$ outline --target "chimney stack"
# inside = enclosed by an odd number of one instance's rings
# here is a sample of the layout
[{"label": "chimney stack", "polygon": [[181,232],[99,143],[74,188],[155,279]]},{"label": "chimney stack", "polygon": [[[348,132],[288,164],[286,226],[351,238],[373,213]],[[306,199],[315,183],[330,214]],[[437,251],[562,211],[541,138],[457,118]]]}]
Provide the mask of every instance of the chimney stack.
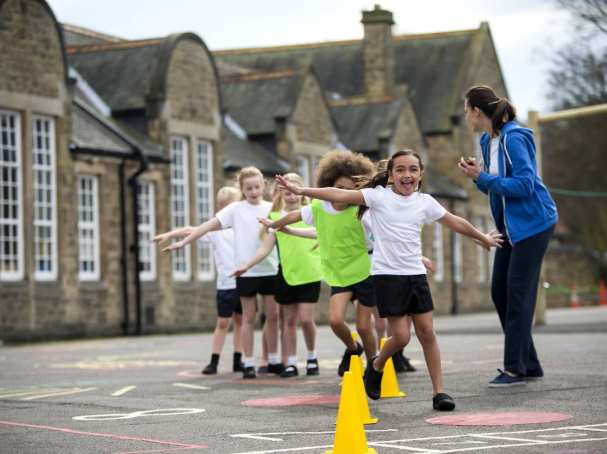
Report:
[{"label": "chimney stack", "polygon": [[379,99],[393,95],[394,83],[394,55],[392,35],[393,16],[392,12],[382,9],[380,5],[376,5],[372,11],[363,11],[361,23],[364,27],[363,54],[365,94],[370,98]]}]

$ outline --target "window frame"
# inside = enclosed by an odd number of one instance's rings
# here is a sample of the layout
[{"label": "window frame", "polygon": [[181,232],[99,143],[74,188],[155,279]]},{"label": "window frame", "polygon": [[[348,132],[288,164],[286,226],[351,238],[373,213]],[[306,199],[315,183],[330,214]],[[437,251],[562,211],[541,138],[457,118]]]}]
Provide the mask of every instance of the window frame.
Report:
[{"label": "window frame", "polygon": [[[21,113],[15,111],[0,109],[0,115],[8,117],[14,117],[15,120],[14,125],[15,160],[12,166],[16,168],[16,184],[17,192],[16,196],[17,208],[17,218],[12,222],[7,222],[10,218],[0,218],[0,229],[4,229],[5,226],[16,225],[16,233],[17,237],[15,243],[16,249],[16,253],[14,258],[16,262],[16,270],[12,271],[0,271],[0,281],[10,282],[23,280],[25,276],[24,235],[23,190],[23,162],[22,155],[23,153]],[[0,261],[4,256],[1,248],[0,251]],[[0,156],[0,163],[5,162],[2,156]],[[2,132],[2,127],[0,122],[0,135]],[[0,243],[0,247],[4,246]],[[0,203],[0,206],[4,205]]]},{"label": "window frame", "polygon": [[[139,236],[139,245],[140,251],[144,248],[148,249],[148,253],[150,270],[139,270],[139,277],[141,281],[148,282],[156,280],[157,276],[156,251],[156,247],[152,240],[156,234],[156,227],[155,192],[155,185],[153,181],[140,181],[138,185],[138,194],[137,194],[139,210],[138,228]],[[149,219],[148,223],[141,223],[142,216],[141,207],[143,206],[142,201],[143,196],[148,198],[146,205],[148,210],[145,214]],[[147,187],[145,196],[143,189]],[[140,266],[141,264],[141,252],[140,254]]]},{"label": "window frame", "polygon": [[[77,179],[78,185],[78,202],[77,206],[78,214],[78,243],[79,247],[78,260],[78,274],[80,282],[88,282],[99,281],[101,278],[100,241],[100,224],[99,193],[99,176],[90,174],[80,174]],[[82,231],[85,227],[92,230],[94,236],[93,241],[94,251],[92,259],[94,267],[94,271],[83,271],[80,266],[83,261],[81,244],[82,242]],[[89,180],[92,182],[91,191],[93,206],[91,210],[95,219],[91,222],[85,222],[81,221],[80,213],[82,205],[82,180]]]},{"label": "window frame", "polygon": [[[55,120],[53,117],[41,115],[33,115],[32,120],[32,170],[33,202],[33,215],[34,243],[33,247],[35,268],[34,277],[36,281],[53,281],[57,280],[58,274],[58,257],[57,194],[56,175],[57,169],[56,162],[56,135]],[[50,173],[50,204],[51,220],[45,220],[37,219],[37,185],[36,171]],[[48,271],[39,271],[38,266],[39,257],[38,254],[38,239],[36,233],[37,227],[50,227],[51,231],[50,238],[51,253],[50,258],[51,269]],[[50,165],[46,166],[38,166],[35,159],[38,149],[36,145],[37,133],[37,121],[48,122],[49,126],[48,136],[48,152],[50,159]]]},{"label": "window frame", "polygon": [[[190,169],[189,162],[189,141],[186,136],[172,135],[169,140],[170,144],[171,161],[170,168],[170,217],[172,229],[187,226],[190,222],[190,214],[189,173]],[[191,247],[188,245],[181,249],[173,251],[171,263],[172,276],[174,281],[183,282],[191,280]],[[176,195],[174,190],[177,183],[183,188],[183,213],[177,215],[175,209]],[[177,180],[174,176],[175,172],[175,153],[179,151],[181,155],[182,166],[181,170],[182,178]],[[175,268],[180,254],[183,254],[184,271]],[[173,145],[178,142],[182,144],[181,150],[177,150]],[[178,223],[175,219],[180,216],[183,217],[183,223]]]},{"label": "window frame", "polygon": [[[196,200],[197,220],[199,224],[213,218],[214,196],[214,170],[213,166],[214,160],[213,145],[211,141],[203,139],[198,139],[196,145]],[[211,242],[197,241],[197,261],[196,265],[198,281],[210,281],[214,279],[215,275],[214,260]],[[203,174],[201,164],[202,164],[201,155],[203,147],[206,153],[206,161],[207,165],[206,169],[207,181],[202,183],[201,179]],[[208,208],[208,213],[202,213],[201,189],[208,189],[208,198],[206,205]],[[203,263],[202,259],[204,253],[208,254],[207,258],[208,262],[208,270],[202,270]]]}]

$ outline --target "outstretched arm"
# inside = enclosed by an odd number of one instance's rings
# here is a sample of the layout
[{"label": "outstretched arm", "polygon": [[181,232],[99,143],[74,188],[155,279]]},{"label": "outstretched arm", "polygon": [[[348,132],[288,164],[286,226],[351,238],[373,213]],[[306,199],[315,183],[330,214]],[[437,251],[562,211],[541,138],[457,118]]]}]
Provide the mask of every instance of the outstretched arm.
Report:
[{"label": "outstretched arm", "polygon": [[231,275],[236,277],[240,276],[261,261],[270,254],[276,243],[276,238],[274,234],[266,234],[255,254],[251,260],[245,264],[237,268]]},{"label": "outstretched arm", "polygon": [[287,234],[303,238],[313,239],[317,239],[317,232],[315,228],[295,228],[286,226],[279,231]]},{"label": "outstretched arm", "polygon": [[[166,233],[155,236],[153,240],[155,242],[162,248],[162,251],[170,251],[178,249],[197,240],[198,239],[209,232],[222,229],[221,224],[217,218],[213,218],[195,227],[189,226],[175,229]],[[184,238],[181,240],[168,245],[169,241],[178,238]]]},{"label": "outstretched arm", "polygon": [[502,239],[502,235],[495,231],[484,234],[475,228],[470,222],[463,218],[447,212],[444,216],[437,221],[443,225],[458,233],[465,235],[478,241],[484,248],[489,249],[492,247],[501,247]]},{"label": "outstretched arm", "polygon": [[276,179],[279,188],[287,190],[293,193],[331,202],[352,204],[355,205],[364,205],[365,201],[361,191],[359,190],[349,190],[336,188],[332,187],[320,188],[302,187],[294,184],[288,181],[281,176],[277,174]]},{"label": "outstretched arm", "polygon": [[280,219],[276,221],[272,221],[267,218],[258,218],[258,221],[262,224],[271,229],[280,230],[284,228],[285,226],[301,221],[302,219],[300,210],[296,210],[288,213]]}]

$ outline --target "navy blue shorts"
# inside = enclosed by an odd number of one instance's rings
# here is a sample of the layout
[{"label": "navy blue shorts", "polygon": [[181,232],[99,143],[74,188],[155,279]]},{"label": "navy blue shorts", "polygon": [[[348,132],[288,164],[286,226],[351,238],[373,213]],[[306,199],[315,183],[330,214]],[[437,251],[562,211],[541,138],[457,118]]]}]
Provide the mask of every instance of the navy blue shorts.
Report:
[{"label": "navy blue shorts", "polygon": [[357,283],[344,287],[331,287],[331,296],[339,293],[352,292],[351,301],[357,300],[361,305],[368,307],[375,307],[377,304],[376,296],[373,284],[370,277],[367,278]]},{"label": "navy blue shorts", "polygon": [[426,274],[422,275],[411,275],[407,276],[399,275],[373,275],[372,277],[378,303],[378,310],[381,317],[395,316],[396,317],[415,314],[420,314],[432,311],[434,307]]},{"label": "navy blue shorts", "polygon": [[218,317],[229,318],[235,313],[242,314],[242,309],[239,295],[237,289],[229,289],[225,290],[217,290],[216,298]]}]

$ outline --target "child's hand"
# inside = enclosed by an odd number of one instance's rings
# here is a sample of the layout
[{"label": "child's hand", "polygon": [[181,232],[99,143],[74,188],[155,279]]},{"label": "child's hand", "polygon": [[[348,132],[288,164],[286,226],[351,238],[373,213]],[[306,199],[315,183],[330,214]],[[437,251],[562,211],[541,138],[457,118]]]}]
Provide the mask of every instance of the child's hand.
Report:
[{"label": "child's hand", "polygon": [[283,176],[279,175],[276,175],[275,177],[278,187],[283,190],[286,190],[293,193],[293,194],[300,195],[302,194],[302,189],[301,187],[290,182],[286,180]]},{"label": "child's hand", "polygon": [[239,267],[229,276],[234,277],[239,277],[248,271],[248,267],[245,265],[243,265]]},{"label": "child's hand", "polygon": [[422,260],[423,264],[427,271],[434,273],[436,270],[436,269],[433,262],[429,259],[426,257],[422,257]]},{"label": "child's hand", "polygon": [[492,247],[501,248],[501,246],[503,242],[503,235],[498,232],[499,231],[493,230],[492,231],[484,235],[485,237],[485,244],[481,245],[484,247],[488,250]]},{"label": "child's hand", "polygon": [[185,241],[186,240],[180,240],[182,241],[175,242],[163,248],[162,251],[163,252],[176,250],[182,248],[187,244]]},{"label": "child's hand", "polygon": [[260,223],[269,229],[274,229],[274,223],[271,219],[259,217],[257,218],[259,222]]}]

